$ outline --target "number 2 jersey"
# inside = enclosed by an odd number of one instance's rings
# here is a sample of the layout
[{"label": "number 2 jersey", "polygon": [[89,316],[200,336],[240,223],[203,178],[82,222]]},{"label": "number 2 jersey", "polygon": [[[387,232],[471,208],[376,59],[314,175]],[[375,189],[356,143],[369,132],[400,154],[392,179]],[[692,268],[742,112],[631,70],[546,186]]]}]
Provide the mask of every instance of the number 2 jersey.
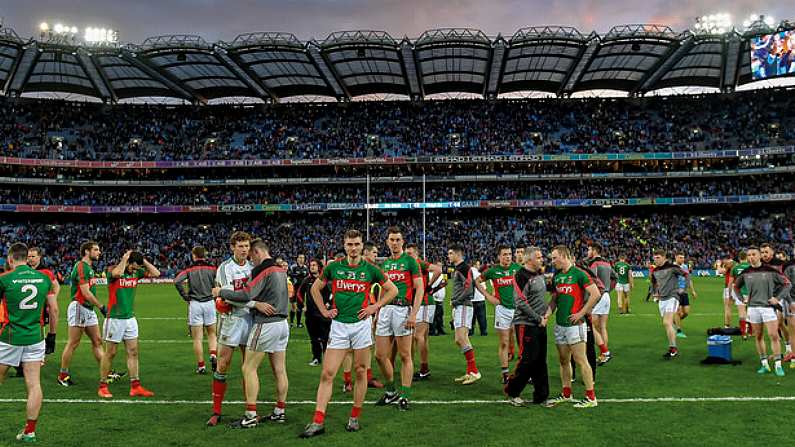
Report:
[{"label": "number 2 jersey", "polygon": [[43,340],[42,326],[43,326],[42,314],[52,283],[48,276],[26,265],[22,265],[9,272],[0,275],[0,342],[17,346],[26,346],[36,344]]}]

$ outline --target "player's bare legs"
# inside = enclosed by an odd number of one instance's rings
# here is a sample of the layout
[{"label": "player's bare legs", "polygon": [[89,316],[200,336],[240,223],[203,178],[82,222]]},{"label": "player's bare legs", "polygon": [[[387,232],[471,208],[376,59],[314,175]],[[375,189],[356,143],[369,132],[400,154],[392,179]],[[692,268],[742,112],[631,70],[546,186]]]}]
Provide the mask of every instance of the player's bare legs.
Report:
[{"label": "player's bare legs", "polygon": [[245,385],[244,393],[247,412],[251,408],[256,408],[256,404],[259,392],[260,386],[258,375],[258,369],[265,357],[265,353],[252,351],[248,355],[243,363],[241,370]]},{"label": "player's bare legs", "polygon": [[[728,298],[724,297],[724,327],[732,327],[732,305],[734,304],[730,295]],[[739,305],[738,307],[738,314],[739,312]]]},{"label": "player's bare legs", "polygon": [[277,352],[273,353],[268,353],[271,365],[271,369],[275,380],[276,394],[277,402],[286,402],[289,384],[286,369],[286,352]]},{"label": "player's bare legs", "polygon": [[[428,358],[429,356],[429,344],[428,334],[430,326],[427,322],[418,322],[415,331],[413,338],[414,338],[414,343],[419,354],[421,365],[427,366],[429,362]],[[421,369],[420,373],[426,373]]]},{"label": "player's bare legs", "polygon": [[357,416],[351,416],[358,418],[358,413],[363,405],[367,390],[367,370],[370,364],[371,358],[370,349],[369,348],[354,350],[353,352],[354,368],[356,376],[356,380],[354,385],[353,398],[353,409],[357,412]]},{"label": "player's bare legs", "polygon": [[[203,344],[204,326],[190,326],[190,330],[192,339],[192,345],[195,358],[197,364],[198,364],[204,361],[203,352]],[[208,334],[209,332],[209,327],[208,328]]]},{"label": "player's bare legs", "polygon": [[43,394],[40,381],[40,376],[41,362],[35,361],[33,362],[23,362],[22,364],[27,392],[26,413],[27,421],[25,429],[23,433],[32,434],[35,440],[35,427],[41,409],[43,398]]},{"label": "player's bare legs", "polygon": [[[99,378],[100,384],[98,392],[99,397],[106,398],[111,398],[112,396],[108,389],[107,384],[108,376],[110,372],[113,360],[117,352],[118,343],[108,342],[106,345],[100,364]],[[131,375],[132,371],[130,371]]]},{"label": "player's bare legs", "polygon": [[409,399],[409,393],[412,383],[414,369],[412,355],[412,349],[413,335],[406,335],[408,336],[395,337],[397,350],[401,360],[401,384],[400,395],[401,399]]},{"label": "player's bare legs", "polygon": [[763,374],[771,371],[767,354],[767,348],[764,339],[764,332],[766,329],[770,342],[776,369],[782,368],[781,361],[781,351],[778,320],[774,320],[766,323],[753,323],[751,324],[755,340],[756,348],[760,358],[761,366],[757,372]]},{"label": "player's bare legs", "polygon": [[352,380],[353,358],[353,351],[348,349],[342,363],[343,371],[343,376],[344,380],[343,387],[343,392],[345,393],[352,392],[353,388]]},{"label": "player's bare legs", "polygon": [[69,326],[67,343],[61,356],[60,371],[58,381],[64,386],[70,386],[72,382],[68,371],[75,351],[80,344],[82,334],[85,332],[90,339],[92,344],[92,352],[98,365],[100,364],[103,356],[103,348],[99,334],[99,326],[94,326],[84,327]]},{"label": "player's bare legs", "polygon": [[464,384],[471,384],[480,379],[480,374],[477,368],[474,356],[474,351],[469,338],[469,329],[464,324],[461,327],[455,328],[454,336],[455,338],[455,342],[467,360],[467,370],[465,375],[455,379],[456,382],[460,382]]},{"label": "player's bare legs", "polygon": [[81,337],[83,332],[83,328],[70,326],[68,328],[67,342],[62,353],[60,367],[62,372],[64,371],[68,371],[74,353],[80,343]]},{"label": "player's bare legs", "polygon": [[666,312],[663,317],[663,324],[669,344],[669,348],[676,348],[676,330],[674,326],[674,312]]},{"label": "player's bare legs", "polygon": [[509,348],[511,330],[496,329],[497,334],[499,339],[498,346],[498,356],[499,360],[500,360],[503,378],[503,383],[507,383],[508,372],[509,366]]},{"label": "player's bare legs", "polygon": [[375,355],[384,383],[388,390],[393,386],[394,378],[394,364],[392,363],[391,356],[393,341],[394,337],[390,336],[375,336]]},{"label": "player's bare legs", "polygon": [[[790,361],[790,368],[795,369],[795,355],[791,352],[792,346],[792,334],[790,334],[789,344],[787,345],[787,349],[786,356],[784,361]],[[792,331],[795,326],[795,303],[791,303],[789,306],[789,315],[787,320],[788,324],[788,329]]]},{"label": "player's bare legs", "polygon": [[[326,410],[333,393],[333,381],[344,360],[348,354],[349,350],[345,349],[334,349],[328,348],[323,359],[321,374],[316,397],[316,405],[313,423],[322,426],[324,423]],[[357,381],[357,391],[360,384],[361,381]],[[368,354],[369,361],[369,346],[366,350]],[[365,384],[365,393],[366,391],[366,382]]]},{"label": "player's bare legs", "polygon": [[600,352],[597,364],[602,365],[610,360],[610,356],[608,334],[608,327],[607,329],[609,315],[600,315],[592,314],[592,320],[594,341]]},{"label": "player's bare legs", "polygon": [[562,392],[564,397],[571,398],[571,384],[572,370],[571,363],[572,353],[569,345],[557,345],[559,357],[559,362]]},{"label": "player's bare legs", "polygon": [[751,325],[748,321],[747,305],[743,304],[736,305],[737,309],[738,317],[741,322],[746,321],[744,331],[742,334],[743,338],[746,339],[751,331],[750,329]]},{"label": "player's bare legs", "polygon": [[103,354],[103,345],[100,336],[99,326],[90,326],[85,328],[85,333],[89,338],[92,344],[92,352],[98,364],[99,364],[102,358]]}]

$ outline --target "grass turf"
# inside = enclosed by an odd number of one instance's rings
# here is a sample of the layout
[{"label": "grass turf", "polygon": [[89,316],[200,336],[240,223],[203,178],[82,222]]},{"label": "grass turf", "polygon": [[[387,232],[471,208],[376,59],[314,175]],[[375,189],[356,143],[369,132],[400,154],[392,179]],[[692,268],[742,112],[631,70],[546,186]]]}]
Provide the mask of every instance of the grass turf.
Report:
[{"label": "grass turf", "polygon": [[[186,307],[169,285],[141,285],[135,306],[140,328],[141,380],[156,393],[155,399],[169,404],[124,404],[114,401],[129,400],[127,381],[111,385],[115,399],[106,403],[44,402],[37,433],[41,445],[204,445],[221,442],[239,445],[276,441],[281,445],[484,445],[514,445],[525,442],[547,445],[582,440],[590,445],[713,445],[745,438],[750,431],[775,435],[781,428],[777,419],[763,416],[791,413],[793,401],[613,402],[609,399],[681,397],[693,398],[794,396],[795,370],[786,369],[787,377],[757,376],[757,358],[753,343],[734,337],[733,354],[744,363],[738,366],[702,366],[698,362],[706,356],[705,330],[722,324],[722,278],[698,278],[696,284],[699,295],[684,326],[689,338],[680,340],[681,357],[669,362],[660,357],[667,347],[656,304],[643,302],[646,291],[646,281],[637,281],[631,315],[612,315],[610,321],[610,347],[615,359],[597,371],[596,397],[603,400],[598,408],[578,411],[567,404],[554,409],[511,407],[503,403],[456,403],[451,401],[503,399],[493,320],[493,306],[488,305],[489,336],[472,336],[483,380],[467,388],[452,382],[454,377],[462,374],[466,364],[450,336],[431,337],[431,380],[415,383],[411,397],[417,401],[445,401],[441,403],[414,404],[409,413],[365,404],[361,419],[363,430],[353,435],[344,431],[350,404],[330,405],[327,418],[327,434],[315,440],[297,440],[297,436],[313,415],[313,404],[288,404],[288,423],[240,431],[221,426],[209,429],[203,424],[212,411],[209,403],[177,403],[173,401],[209,401],[211,376],[194,375],[195,366],[185,323]],[[98,371],[85,336],[75,355],[71,369],[77,386],[67,389],[56,384],[59,358],[66,338],[65,316],[59,328],[58,350],[41,370],[45,399],[95,400]],[[305,329],[293,329],[288,353],[289,401],[314,401],[320,368],[307,366],[311,356]],[[0,445],[9,445],[24,422],[24,402],[0,402]],[[9,376],[1,389],[0,399],[25,399],[24,382]],[[228,401],[242,401],[238,354],[229,375]],[[560,384],[555,347],[550,343],[548,361],[552,394],[559,392]],[[273,401],[273,380],[266,365],[261,370],[261,400]],[[243,413],[243,405],[238,403],[224,405],[227,422]],[[341,372],[334,388],[333,401],[350,401],[351,397],[341,393]],[[66,315],[67,294],[65,288],[59,299],[62,316]],[[118,354],[114,363],[115,369],[125,369],[125,354]],[[380,397],[376,389],[368,391],[368,403]],[[575,398],[583,394],[582,384],[574,384]],[[100,287],[100,301],[107,302],[107,289]],[[260,414],[270,411],[270,404],[259,404]],[[445,321],[452,315],[447,307]]]}]

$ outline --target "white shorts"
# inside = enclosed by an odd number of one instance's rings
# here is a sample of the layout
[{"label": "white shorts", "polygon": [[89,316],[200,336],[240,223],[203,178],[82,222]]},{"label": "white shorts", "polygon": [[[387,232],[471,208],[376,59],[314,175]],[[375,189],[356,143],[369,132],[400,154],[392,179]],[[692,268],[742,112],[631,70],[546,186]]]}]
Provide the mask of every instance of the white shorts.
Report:
[{"label": "white shorts", "polygon": [[679,306],[679,302],[678,298],[674,297],[672,298],[668,298],[664,300],[660,300],[658,303],[659,310],[661,317],[664,317],[666,313],[677,313]]},{"label": "white shorts", "polygon": [[626,293],[630,293],[630,284],[625,284],[617,283],[615,289],[617,291]]},{"label": "white shorts", "polygon": [[432,324],[434,319],[436,306],[437,305],[433,304],[429,305],[421,305],[417,317],[417,323],[423,323]]},{"label": "white shorts", "polygon": [[266,353],[285,352],[288,345],[290,330],[289,324],[286,319],[281,321],[268,323],[254,323],[248,339],[247,350]]},{"label": "white shorts", "polygon": [[775,310],[769,307],[749,307],[748,310],[747,321],[753,324],[760,324],[775,321],[777,321],[777,316]]},{"label": "white shorts", "polygon": [[732,299],[733,299],[736,306],[745,305],[745,303],[743,302],[741,297],[737,295],[737,292],[733,289],[732,288],[730,292]]},{"label": "white shorts", "polygon": [[462,327],[466,327],[468,329],[472,329],[473,316],[474,314],[472,306],[459,305],[453,308],[453,316],[454,328],[457,329]]},{"label": "white shorts", "polygon": [[249,313],[244,316],[239,316],[231,314],[222,314],[219,321],[218,342],[223,345],[233,347],[247,345],[252,324],[252,318]]},{"label": "white shorts", "polygon": [[392,336],[399,337],[412,335],[413,330],[407,329],[405,325],[412,308],[407,306],[386,305],[380,310],[375,332],[375,336]]},{"label": "white shorts", "polygon": [[332,320],[328,344],[327,349],[351,349],[355,350],[366,349],[373,345],[372,326],[371,318],[367,318],[355,323],[344,323]]},{"label": "white shorts", "polygon": [[495,308],[495,319],[494,328],[497,330],[510,330],[512,326],[512,323],[514,315],[514,309],[509,309],[501,305],[497,305]]},{"label": "white shorts", "polygon": [[216,313],[215,304],[213,300],[204,302],[194,301],[189,301],[188,326],[210,326],[216,324]]},{"label": "white shorts", "polygon": [[579,343],[585,343],[587,340],[587,327],[585,323],[573,326],[560,326],[556,324],[554,328],[555,344],[558,345],[573,345]]},{"label": "white shorts", "polygon": [[76,301],[72,301],[68,306],[67,314],[68,326],[73,327],[79,327],[83,328],[87,327],[98,326],[98,319],[94,309],[88,309],[81,305]]},{"label": "white shorts", "polygon": [[611,303],[610,294],[607,292],[605,292],[597,303],[592,310],[592,314],[597,315],[609,315],[610,311]]},{"label": "white shorts", "polygon": [[123,340],[130,340],[138,338],[138,324],[136,318],[132,318],[126,319],[106,318],[103,323],[103,340],[107,342],[119,343]]},{"label": "white shorts", "polygon": [[0,342],[0,364],[16,367],[22,363],[37,362],[43,361],[45,356],[45,340],[32,345],[20,346],[12,345]]}]

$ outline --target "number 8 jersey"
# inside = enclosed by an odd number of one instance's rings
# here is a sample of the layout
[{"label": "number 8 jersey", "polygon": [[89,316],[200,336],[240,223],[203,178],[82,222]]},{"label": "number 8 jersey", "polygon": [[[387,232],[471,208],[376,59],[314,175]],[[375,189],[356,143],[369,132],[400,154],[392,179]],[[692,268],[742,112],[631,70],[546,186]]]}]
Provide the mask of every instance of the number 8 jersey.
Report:
[{"label": "number 8 jersey", "polygon": [[42,325],[42,312],[52,285],[50,279],[44,274],[25,265],[21,265],[12,271],[0,275],[0,342],[17,346],[25,346],[37,344],[43,340]]}]

